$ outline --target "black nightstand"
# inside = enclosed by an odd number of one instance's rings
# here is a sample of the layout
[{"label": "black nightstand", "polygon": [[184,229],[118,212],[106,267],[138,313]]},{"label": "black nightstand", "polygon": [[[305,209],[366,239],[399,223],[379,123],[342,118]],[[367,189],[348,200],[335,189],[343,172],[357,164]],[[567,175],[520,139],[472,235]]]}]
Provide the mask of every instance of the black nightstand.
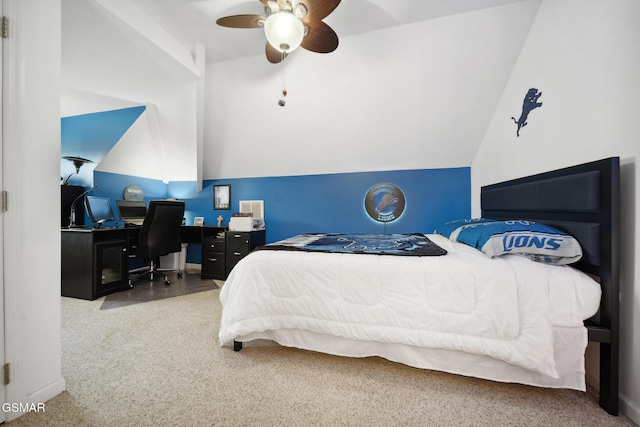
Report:
[{"label": "black nightstand", "polygon": [[265,230],[259,231],[244,232],[240,231],[227,231],[225,234],[225,253],[226,275],[229,275],[234,266],[252,250],[256,247],[265,244]]}]

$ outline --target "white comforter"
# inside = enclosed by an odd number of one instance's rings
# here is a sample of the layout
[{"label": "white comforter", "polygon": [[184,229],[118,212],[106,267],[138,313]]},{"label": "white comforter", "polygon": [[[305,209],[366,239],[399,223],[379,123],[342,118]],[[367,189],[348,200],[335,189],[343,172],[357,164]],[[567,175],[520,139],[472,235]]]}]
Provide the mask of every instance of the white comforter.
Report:
[{"label": "white comforter", "polygon": [[239,262],[219,293],[223,308],[219,339],[221,345],[231,345],[233,340],[257,332],[284,329],[301,330],[359,341],[402,344],[411,346],[452,350],[486,356],[555,378],[557,374],[554,359],[553,327],[578,327],[597,311],[600,297],[600,285],[584,274],[568,266],[548,266],[514,255],[492,260],[477,250],[436,235],[428,235],[431,240],[448,251],[448,255],[437,257],[417,257],[335,254],[265,250],[254,252]]}]

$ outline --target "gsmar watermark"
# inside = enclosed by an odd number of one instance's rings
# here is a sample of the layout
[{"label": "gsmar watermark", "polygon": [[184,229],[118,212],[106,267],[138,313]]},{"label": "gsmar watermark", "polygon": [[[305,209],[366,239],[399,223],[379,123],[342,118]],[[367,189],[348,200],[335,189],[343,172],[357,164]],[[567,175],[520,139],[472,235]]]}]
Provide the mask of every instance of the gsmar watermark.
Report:
[{"label": "gsmar watermark", "polygon": [[11,412],[21,413],[34,412],[45,412],[45,403],[2,403],[2,411],[6,413]]}]

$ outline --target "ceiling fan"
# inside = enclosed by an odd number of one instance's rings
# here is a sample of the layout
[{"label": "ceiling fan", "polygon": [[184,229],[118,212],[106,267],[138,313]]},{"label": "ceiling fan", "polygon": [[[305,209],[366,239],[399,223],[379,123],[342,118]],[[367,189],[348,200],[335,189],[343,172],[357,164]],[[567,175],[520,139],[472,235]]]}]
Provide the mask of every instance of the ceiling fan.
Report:
[{"label": "ceiling fan", "polygon": [[264,28],[267,41],[265,50],[268,61],[275,64],[280,62],[291,52],[300,46],[309,51],[320,53],[330,53],[338,47],[338,37],[332,28],[322,21],[338,6],[341,0],[259,0],[264,6],[266,18],[260,15],[238,15],[223,17],[216,21],[218,25],[231,28]]}]

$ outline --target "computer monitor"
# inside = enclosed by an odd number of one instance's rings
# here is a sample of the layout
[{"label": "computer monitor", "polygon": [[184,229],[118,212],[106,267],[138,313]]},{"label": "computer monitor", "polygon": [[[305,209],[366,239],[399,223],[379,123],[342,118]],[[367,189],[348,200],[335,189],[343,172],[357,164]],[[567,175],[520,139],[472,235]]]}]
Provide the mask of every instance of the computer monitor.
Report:
[{"label": "computer monitor", "polygon": [[116,199],[116,203],[120,220],[127,224],[142,225],[147,211],[146,203],[143,201],[117,200]]},{"label": "computer monitor", "polygon": [[104,222],[110,221],[114,221],[115,217],[111,205],[111,201],[109,198],[93,196],[86,196],[85,201],[85,206],[88,214],[93,223],[95,228],[100,228]]}]

